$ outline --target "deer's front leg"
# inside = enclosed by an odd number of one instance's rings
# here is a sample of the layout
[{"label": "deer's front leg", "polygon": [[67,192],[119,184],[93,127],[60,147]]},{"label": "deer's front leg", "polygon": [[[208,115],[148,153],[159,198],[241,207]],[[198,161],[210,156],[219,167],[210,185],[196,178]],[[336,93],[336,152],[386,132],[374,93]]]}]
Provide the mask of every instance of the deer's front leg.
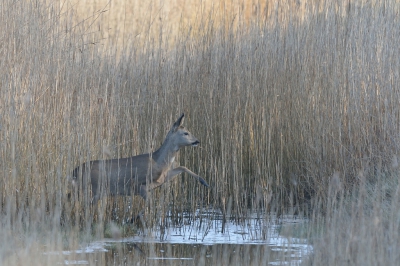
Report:
[{"label": "deer's front leg", "polygon": [[140,188],[139,193],[141,197],[145,200],[146,200],[149,192],[155,188],[156,188],[162,185],[162,183],[156,182],[152,182],[152,183],[145,185],[140,185]]},{"label": "deer's front leg", "polygon": [[174,177],[183,172],[185,172],[192,176],[193,177],[204,186],[209,187],[209,186],[205,180],[201,177],[197,175],[185,167],[181,166],[178,167],[173,169],[168,172],[166,178],[165,177],[165,182],[167,182],[173,179]]}]

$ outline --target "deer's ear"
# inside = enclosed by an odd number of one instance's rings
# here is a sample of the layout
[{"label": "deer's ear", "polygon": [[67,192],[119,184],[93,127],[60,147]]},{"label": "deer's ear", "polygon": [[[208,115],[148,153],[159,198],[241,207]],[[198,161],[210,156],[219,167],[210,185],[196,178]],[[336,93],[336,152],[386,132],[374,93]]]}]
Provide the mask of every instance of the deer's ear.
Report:
[{"label": "deer's ear", "polygon": [[181,126],[182,125],[184,116],[184,113],[182,113],[180,117],[176,120],[171,129],[174,131],[178,129],[180,125]]}]

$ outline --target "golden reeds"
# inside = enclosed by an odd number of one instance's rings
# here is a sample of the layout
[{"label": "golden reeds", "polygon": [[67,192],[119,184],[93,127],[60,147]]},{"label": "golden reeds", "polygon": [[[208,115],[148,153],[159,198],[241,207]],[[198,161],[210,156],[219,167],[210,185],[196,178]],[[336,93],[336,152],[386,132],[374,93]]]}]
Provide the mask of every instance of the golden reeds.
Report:
[{"label": "golden reeds", "polygon": [[[58,1],[5,1],[0,4],[0,82],[0,209],[2,226],[0,237],[11,240],[14,234],[60,232],[60,220],[70,224],[79,224],[82,218],[90,228],[93,216],[85,206],[66,207],[68,189],[65,177],[78,165],[87,160],[130,156],[152,150],[160,144],[173,118],[183,111],[187,114],[186,126],[201,140],[201,148],[182,151],[180,161],[208,180],[212,188],[207,190],[182,178],[158,190],[145,208],[149,211],[147,226],[159,223],[169,210],[173,214],[185,210],[195,214],[195,209],[210,205],[243,220],[249,212],[259,209],[310,215],[320,222],[330,215],[333,220],[326,228],[337,231],[341,221],[346,221],[350,235],[327,235],[324,245],[331,247],[342,245],[334,254],[345,252],[347,261],[361,263],[359,252],[368,252],[368,245],[360,250],[358,234],[365,238],[371,230],[377,230],[369,244],[374,251],[386,255],[391,252],[379,244],[390,240],[393,247],[398,247],[398,238],[390,238],[383,230],[398,234],[397,217],[380,213],[381,204],[390,204],[384,210],[397,211],[393,199],[397,190],[382,190],[385,186],[397,187],[397,160],[399,137],[399,37],[398,4],[391,1],[377,2],[347,1],[289,4],[270,1],[265,5],[257,6],[254,19],[246,9],[232,7],[226,16],[212,8],[203,9],[205,16],[197,17],[192,12],[178,22],[164,23],[168,15],[157,20],[157,14],[166,12],[165,7],[149,8],[153,18],[131,32],[116,19],[108,29],[102,17],[119,9],[128,14],[129,10],[113,2],[94,8],[87,20],[78,19],[74,4],[60,6]],[[130,205],[144,204],[140,199],[109,199],[106,210],[97,215],[107,222],[124,220],[131,215]],[[335,265],[337,257],[325,257],[323,250],[314,257]],[[367,191],[360,204],[352,206],[345,200],[361,197],[363,190]],[[114,28],[124,27],[121,34],[107,35]],[[364,227],[356,227],[356,217],[364,219]],[[359,214],[360,209],[369,207],[373,214]],[[10,250],[0,250],[0,258],[5,258]],[[347,212],[348,208],[357,209],[357,215]],[[59,240],[55,245],[62,249],[63,244]],[[388,261],[380,257],[379,265]]]}]

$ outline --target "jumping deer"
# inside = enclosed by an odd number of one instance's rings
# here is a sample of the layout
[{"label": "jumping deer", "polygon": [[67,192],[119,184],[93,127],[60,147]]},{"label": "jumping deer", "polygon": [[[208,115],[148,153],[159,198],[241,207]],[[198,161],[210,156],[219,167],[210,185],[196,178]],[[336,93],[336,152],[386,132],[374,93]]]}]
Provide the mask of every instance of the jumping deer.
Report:
[{"label": "jumping deer", "polygon": [[196,146],[200,143],[198,139],[191,134],[187,129],[182,126],[184,115],[183,113],[172,126],[160,148],[153,152],[139,155],[127,158],[123,158],[107,160],[98,160],[87,162],[78,167],[74,170],[71,178],[72,184],[77,189],[80,185],[85,190],[88,184],[91,184],[92,196],[92,204],[96,204],[99,199],[106,193],[111,196],[120,195],[139,195],[146,200],[149,191],[171,180],[179,174],[184,172],[192,176],[204,186],[209,187],[206,181],[201,177],[183,166],[173,168],[173,163],[181,147],[189,146]]}]

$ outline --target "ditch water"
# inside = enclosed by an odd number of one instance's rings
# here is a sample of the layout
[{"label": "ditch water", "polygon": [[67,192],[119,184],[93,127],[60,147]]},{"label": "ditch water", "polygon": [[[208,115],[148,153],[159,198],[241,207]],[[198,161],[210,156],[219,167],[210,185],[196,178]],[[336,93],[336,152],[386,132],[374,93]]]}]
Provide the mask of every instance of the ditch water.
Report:
[{"label": "ditch water", "polygon": [[293,217],[276,218],[271,216],[267,219],[259,217],[255,214],[241,222],[229,220],[223,224],[222,216],[216,216],[212,219],[197,216],[193,219],[188,216],[182,218],[180,225],[173,225],[172,222],[167,226],[150,231],[144,230],[136,236],[115,239],[105,239],[82,245],[80,249],[71,251],[64,251],[62,264],[71,265],[299,265],[312,251],[312,246],[306,242],[305,237],[306,220]]}]

